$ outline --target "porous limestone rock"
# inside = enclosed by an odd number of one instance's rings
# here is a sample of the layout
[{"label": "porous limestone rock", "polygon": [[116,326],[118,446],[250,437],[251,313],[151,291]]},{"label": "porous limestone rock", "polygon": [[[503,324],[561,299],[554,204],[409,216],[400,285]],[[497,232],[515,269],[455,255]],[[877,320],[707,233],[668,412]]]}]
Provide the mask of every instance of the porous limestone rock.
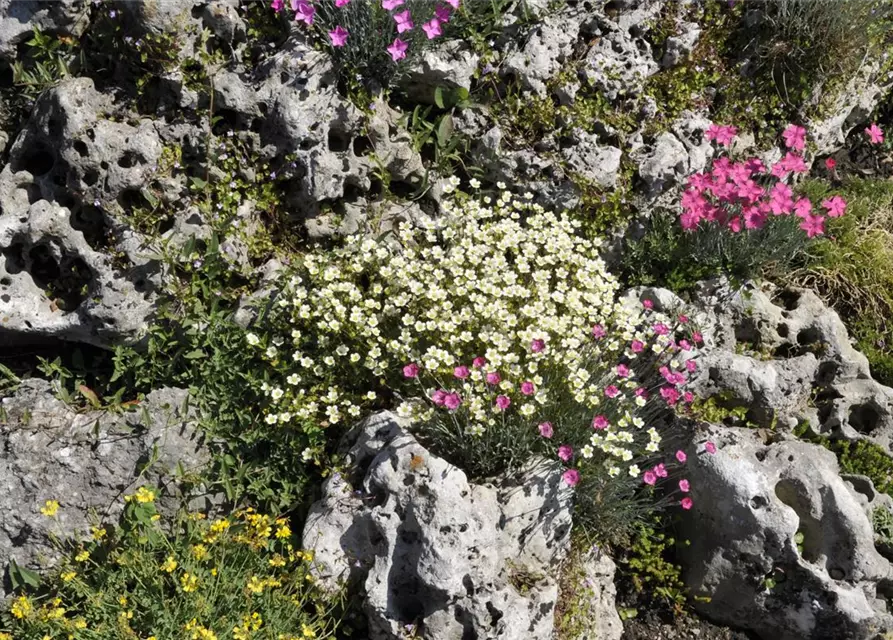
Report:
[{"label": "porous limestone rock", "polygon": [[470,90],[472,80],[481,57],[471,50],[467,44],[458,40],[444,41],[435,48],[425,50],[401,78],[401,85],[406,91],[409,98],[414,101],[429,104],[435,104],[435,90],[439,87],[446,91],[461,89]]},{"label": "porous limestone rock", "polygon": [[0,217],[0,343],[9,342],[24,344],[50,338],[84,342],[104,346],[136,341],[145,329],[154,308],[150,270],[134,266],[126,275],[121,273],[108,255],[94,250],[90,245],[84,232],[75,228],[76,220],[69,210],[43,200],[15,211],[5,210]]},{"label": "porous limestone rock", "polygon": [[[841,479],[835,454],[820,446],[791,440],[767,444],[756,430],[710,426],[696,434],[686,449],[690,459],[685,470],[695,506],[682,517],[682,533],[691,544],[679,547],[685,582],[695,597],[695,607],[714,621],[753,631],[765,640],[842,639],[866,640],[893,628],[893,621],[886,609],[883,592],[893,574],[890,564],[875,549],[871,522],[853,485]],[[714,456],[705,451],[703,443],[709,439],[718,447]]]},{"label": "porous limestone rock", "polygon": [[562,154],[567,164],[568,169],[579,174],[599,187],[610,188],[615,186],[620,169],[622,153],[620,149],[609,145],[600,145],[596,136],[580,130],[574,132],[577,144],[562,150]]},{"label": "porous limestone rock", "polygon": [[[430,639],[469,637],[496,639],[550,637],[557,585],[551,569],[566,551],[570,533],[569,490],[560,482],[560,471],[546,463],[536,463],[519,474],[485,485],[470,484],[462,471],[428,452],[407,432],[393,414],[378,413],[359,425],[345,438],[351,477],[336,475],[325,482],[322,499],[313,506],[304,529],[304,547],[314,550],[318,584],[333,591],[344,580],[365,591],[364,607],[372,640],[401,638],[408,624],[414,626],[416,637]],[[522,595],[513,585],[512,576],[521,570],[527,579],[534,575],[538,585]]]},{"label": "porous limestone rock", "polygon": [[[174,497],[179,489],[175,475],[178,463],[188,472],[197,472],[208,464],[210,457],[187,403],[188,391],[180,389],[163,388],[150,393],[135,411],[120,413],[105,411],[77,412],[56,398],[48,381],[33,379],[23,382],[12,396],[0,400],[0,567],[4,572],[12,559],[21,566],[33,569],[52,565],[59,555],[49,536],[89,536],[92,515],[114,519],[123,509],[123,495],[145,484],[161,488],[173,498],[158,503],[170,512],[179,503]],[[55,517],[47,518],[39,512],[47,500],[56,500],[62,505]],[[0,584],[0,597],[5,595]]]}]

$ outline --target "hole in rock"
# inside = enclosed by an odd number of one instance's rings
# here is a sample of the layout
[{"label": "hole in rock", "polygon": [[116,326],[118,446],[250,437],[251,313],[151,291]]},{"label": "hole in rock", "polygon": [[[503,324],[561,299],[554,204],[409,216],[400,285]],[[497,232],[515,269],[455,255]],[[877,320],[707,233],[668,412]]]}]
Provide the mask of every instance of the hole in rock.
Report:
[{"label": "hole in rock", "polygon": [[351,143],[351,138],[346,132],[331,128],[328,133],[328,147],[331,152],[343,152],[349,150]]},{"label": "hole in rock", "polygon": [[71,226],[76,230],[81,231],[90,247],[94,249],[107,248],[113,244],[110,237],[110,229],[105,216],[102,211],[92,206],[85,206],[72,211],[70,218]]},{"label": "hole in rock", "polygon": [[830,384],[837,376],[840,371],[839,365],[835,362],[829,361],[825,361],[820,364],[817,372],[816,379],[819,384]]},{"label": "hole in rock", "polygon": [[822,342],[822,335],[819,329],[814,327],[810,327],[801,330],[797,335],[797,343],[802,346],[812,346]]},{"label": "hole in rock", "polygon": [[238,112],[232,109],[221,109],[215,112],[215,123],[213,129],[214,135],[223,135],[228,131],[240,129],[242,126],[242,118]]},{"label": "hole in rock", "polygon": [[11,275],[15,275],[22,272],[25,268],[24,247],[22,243],[14,243],[2,251],[5,261],[5,271]]},{"label": "hole in rock", "polygon": [[30,262],[29,271],[36,285],[45,291],[48,297],[57,301],[63,310],[70,311],[78,307],[87,297],[91,280],[91,273],[89,268],[80,257],[66,254],[58,262],[49,247],[44,244],[37,244],[28,253],[28,258]]},{"label": "hole in rock", "polygon": [[86,143],[81,140],[76,140],[73,144],[74,150],[82,157],[86,157],[89,153]]},{"label": "hole in rock", "polygon": [[792,479],[783,479],[775,486],[775,493],[779,500],[794,510],[799,518],[798,534],[802,534],[802,541],[798,546],[804,559],[809,562],[816,562],[821,554],[823,543],[823,536],[820,522],[812,516],[811,509],[805,489]]},{"label": "hole in rock", "polygon": [[877,407],[871,403],[853,405],[850,409],[848,419],[848,424],[862,434],[869,435],[877,428],[881,420],[881,414]]},{"label": "hole in rock", "polygon": [[34,204],[42,199],[42,194],[39,186],[33,183],[24,186],[24,190],[26,191],[28,199],[29,204]]},{"label": "hole in rock", "polygon": [[25,170],[35,176],[43,176],[50,172],[55,164],[55,157],[52,151],[42,144],[36,144],[25,149],[25,151],[13,164],[13,170],[18,171]]},{"label": "hole in rock", "polygon": [[777,326],[776,330],[779,336],[783,338],[788,338],[789,334],[789,328],[787,324],[782,323]]},{"label": "hole in rock", "polygon": [[90,169],[85,172],[83,179],[83,182],[89,187],[94,186],[98,182],[99,178],[99,174],[95,169]]},{"label": "hole in rock", "polygon": [[800,292],[792,290],[785,290],[778,296],[785,310],[792,311],[798,308],[801,295]]},{"label": "hole in rock", "polygon": [[5,295],[0,296],[0,301],[4,302],[5,303],[9,303],[11,300],[11,296],[7,294],[3,294]]},{"label": "hole in rock", "polygon": [[356,156],[362,156],[373,149],[372,141],[366,136],[358,136],[353,141],[353,151]]},{"label": "hole in rock", "polygon": [[122,168],[131,168],[135,166],[141,162],[140,158],[135,152],[131,151],[126,151],[117,161],[118,166]]}]

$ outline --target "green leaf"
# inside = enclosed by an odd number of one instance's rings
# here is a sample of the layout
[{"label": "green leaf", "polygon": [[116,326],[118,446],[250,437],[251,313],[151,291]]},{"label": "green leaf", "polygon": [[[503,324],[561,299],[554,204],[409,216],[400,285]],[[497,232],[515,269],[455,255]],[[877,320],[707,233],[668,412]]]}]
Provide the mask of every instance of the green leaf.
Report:
[{"label": "green leaf", "polygon": [[20,567],[14,560],[10,560],[9,571],[9,575],[13,588],[17,590],[26,585],[35,588],[39,588],[40,584],[40,578],[39,574],[24,567]]},{"label": "green leaf", "polygon": [[219,239],[216,232],[212,232],[208,241],[206,255],[213,255],[218,253],[219,247]]},{"label": "green leaf", "polygon": [[435,89],[434,98],[436,106],[441,109],[445,109],[445,105],[443,97],[443,87],[437,86]]},{"label": "green leaf", "polygon": [[142,188],[141,191],[142,194],[146,199],[149,203],[151,208],[155,209],[159,205],[160,201],[150,190],[146,188]]},{"label": "green leaf", "polygon": [[453,120],[451,115],[447,114],[440,121],[437,131],[437,139],[439,146],[445,146],[452,136],[454,129]]},{"label": "green leaf", "polygon": [[206,354],[202,349],[198,349],[185,353],[184,358],[188,360],[194,360],[204,358]]},{"label": "green leaf", "polygon": [[81,395],[88,400],[91,405],[95,408],[101,408],[101,402],[99,396],[91,389],[85,385],[82,384],[78,386],[78,390]]}]

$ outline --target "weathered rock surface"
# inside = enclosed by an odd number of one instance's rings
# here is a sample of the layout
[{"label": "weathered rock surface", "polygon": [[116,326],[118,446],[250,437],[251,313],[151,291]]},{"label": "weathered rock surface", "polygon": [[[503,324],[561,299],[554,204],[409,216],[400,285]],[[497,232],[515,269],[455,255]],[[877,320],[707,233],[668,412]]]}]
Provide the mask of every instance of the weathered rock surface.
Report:
[{"label": "weathered rock surface", "polygon": [[[89,536],[92,515],[115,517],[123,507],[122,495],[144,485],[152,485],[176,493],[175,471],[179,462],[187,472],[199,471],[209,462],[209,456],[186,403],[189,394],[186,390],[165,388],[150,393],[137,411],[118,414],[106,411],[77,413],[54,396],[49,381],[27,379],[14,394],[0,401],[0,565],[4,572],[11,559],[21,566],[34,569],[52,564],[57,555],[49,536]],[[47,500],[57,500],[62,507],[54,518],[48,518],[39,512]],[[172,508],[175,502],[162,501],[160,506]],[[0,584],[0,596],[4,595],[4,587]]]},{"label": "weathered rock surface", "polygon": [[[463,471],[430,454],[400,425],[394,415],[382,412],[362,423],[346,439],[353,479],[337,475],[325,482],[323,499],[312,508],[304,530],[304,546],[315,551],[321,586],[331,589],[346,579],[365,591],[364,607],[369,623],[370,639],[401,638],[407,624],[414,626],[417,637],[431,639],[469,637],[496,639],[550,637],[557,584],[550,568],[566,550],[570,533],[569,493],[556,470],[544,464],[491,485],[469,484]],[[522,595],[513,585],[513,574],[537,579],[537,586]]]},{"label": "weathered rock surface", "polygon": [[[766,444],[755,430],[712,426],[697,435],[688,448],[689,456],[698,461],[686,467],[695,507],[683,518],[683,533],[692,544],[680,548],[686,583],[698,598],[695,606],[715,621],[756,631],[762,638],[778,640],[868,638],[893,627],[884,599],[884,588],[892,576],[890,563],[875,550],[871,520],[856,489],[839,477],[835,454],[817,445],[794,441]],[[706,454],[702,443],[708,438],[719,448],[715,455]]]},{"label": "weathered rock surface", "polygon": [[146,327],[148,318],[154,310],[150,279],[152,271],[134,266],[126,276],[120,272],[108,254],[96,251],[91,247],[84,232],[75,228],[78,220],[69,210],[43,199],[16,210],[6,209],[0,216],[0,344],[8,340],[22,345],[50,338],[80,341],[101,346],[137,340]]}]

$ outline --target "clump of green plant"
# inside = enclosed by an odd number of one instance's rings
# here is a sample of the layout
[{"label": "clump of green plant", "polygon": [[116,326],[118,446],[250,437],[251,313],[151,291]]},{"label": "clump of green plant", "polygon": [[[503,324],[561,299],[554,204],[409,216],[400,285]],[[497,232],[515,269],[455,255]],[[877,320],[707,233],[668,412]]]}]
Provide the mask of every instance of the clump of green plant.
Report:
[{"label": "clump of green plant", "polygon": [[667,211],[655,211],[642,230],[626,238],[621,266],[621,279],[633,285],[662,285],[679,292],[691,291],[702,280],[724,274],[736,285],[767,274],[784,272],[796,259],[806,242],[806,237],[800,229],[798,218],[786,217],[775,220],[773,224],[738,234],[732,234],[716,225],[706,226],[691,232],[682,229],[675,215]]},{"label": "clump of green plant", "polygon": [[668,523],[665,516],[650,522],[637,522],[632,538],[618,554],[618,587],[623,595],[624,605],[632,609],[638,609],[654,605],[665,607],[677,614],[683,612],[688,596],[688,591],[683,582],[681,567],[673,561],[676,545],[686,543],[678,540],[669,533]]},{"label": "clump of green plant", "polygon": [[70,67],[77,57],[77,40],[71,37],[45,34],[35,24],[32,37],[25,43],[29,48],[25,55],[14,62],[12,66],[13,76],[13,83],[25,98],[32,100],[45,90],[53,86],[71,74]]},{"label": "clump of green plant", "polygon": [[836,454],[842,472],[849,474],[862,475],[871,479],[876,489],[881,492],[893,495],[893,460],[883,447],[866,440],[849,441],[841,439],[833,439],[823,436],[810,436],[806,431],[796,430],[794,434],[799,434],[799,437],[807,437],[810,441],[823,446]]},{"label": "clump of green plant", "polygon": [[893,513],[887,507],[876,507],[872,513],[872,524],[876,540],[888,546],[893,546]]},{"label": "clump of green plant", "polygon": [[774,0],[749,3],[736,39],[750,59],[753,74],[760,82],[771,84],[778,96],[788,105],[801,105],[809,102],[815,89],[821,87],[825,91],[852,76],[867,56],[889,37],[891,13],[889,3],[871,0]]},{"label": "clump of green plant", "polygon": [[[850,179],[839,188],[847,201],[847,216],[828,221],[828,238],[811,243],[793,270],[776,272],[775,279],[780,282],[813,289],[838,312],[856,338],[858,347],[869,358],[875,378],[885,384],[893,384],[893,343],[889,339],[893,326],[889,323],[893,314],[893,186],[889,181],[872,179]],[[829,184],[818,180],[811,180],[802,185],[801,189],[812,198],[822,198],[829,192]]]},{"label": "clump of green plant", "polygon": [[[11,572],[17,595],[0,613],[0,640],[37,640],[49,637],[65,637],[80,640],[99,638],[182,638],[200,640],[263,638],[297,640],[332,638],[339,622],[335,612],[340,603],[316,591],[310,571],[312,554],[296,549],[289,522],[246,509],[212,520],[201,513],[182,513],[167,523],[156,510],[154,489],[142,486],[128,497],[119,525],[96,524],[89,540],[59,539],[59,545],[66,554],[58,568],[45,577],[17,566]],[[40,509],[47,518],[55,518],[61,506],[52,499]]]}]

